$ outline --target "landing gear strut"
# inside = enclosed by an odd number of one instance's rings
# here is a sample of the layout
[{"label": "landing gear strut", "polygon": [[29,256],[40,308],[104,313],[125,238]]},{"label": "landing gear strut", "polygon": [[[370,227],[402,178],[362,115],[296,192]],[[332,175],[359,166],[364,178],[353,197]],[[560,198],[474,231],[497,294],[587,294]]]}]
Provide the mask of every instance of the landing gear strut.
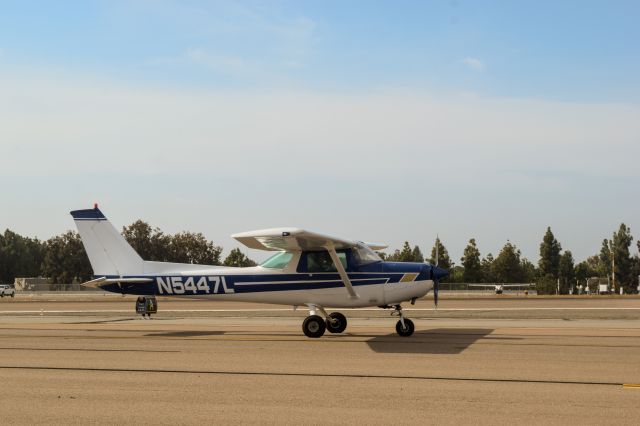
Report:
[{"label": "landing gear strut", "polygon": [[396,315],[400,317],[399,321],[396,324],[396,330],[398,334],[403,337],[407,337],[411,336],[414,332],[415,327],[413,322],[409,319],[404,317],[401,305],[398,304],[394,306],[394,310],[391,315]]}]

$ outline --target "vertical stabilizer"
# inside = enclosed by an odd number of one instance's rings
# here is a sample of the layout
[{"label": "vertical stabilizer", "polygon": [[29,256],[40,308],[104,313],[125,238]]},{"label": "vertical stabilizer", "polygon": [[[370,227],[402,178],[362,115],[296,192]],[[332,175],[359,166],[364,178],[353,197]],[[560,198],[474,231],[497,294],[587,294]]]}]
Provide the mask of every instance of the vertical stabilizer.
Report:
[{"label": "vertical stabilizer", "polygon": [[142,259],[96,206],[92,209],[78,210],[70,212],[76,224],[95,276],[119,276],[141,274],[144,270],[144,263]]}]

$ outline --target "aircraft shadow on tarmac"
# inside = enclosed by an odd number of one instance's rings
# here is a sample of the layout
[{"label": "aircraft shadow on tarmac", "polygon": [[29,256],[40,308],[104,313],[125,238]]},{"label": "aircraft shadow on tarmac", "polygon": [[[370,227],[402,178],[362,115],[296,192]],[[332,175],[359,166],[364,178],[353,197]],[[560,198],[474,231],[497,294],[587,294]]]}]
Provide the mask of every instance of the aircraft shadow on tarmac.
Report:
[{"label": "aircraft shadow on tarmac", "polygon": [[[381,336],[345,333],[338,335],[331,335],[324,338],[327,343],[331,342],[350,341],[366,343],[373,351],[380,353],[444,354],[458,354],[480,340],[494,341],[501,340],[522,340],[518,337],[489,336],[495,329],[473,328],[438,328],[416,332],[410,337],[400,337],[395,333]],[[225,331],[184,331],[170,331],[149,333],[144,336],[151,337],[188,338],[214,336],[259,337],[271,341],[291,342],[291,333],[278,334],[268,333],[237,333]],[[359,339],[370,337],[364,341]],[[302,340],[307,340],[303,335]]]},{"label": "aircraft shadow on tarmac", "polygon": [[[475,328],[471,329],[457,328],[440,328],[415,332],[413,336],[409,337],[401,337],[394,333],[387,335],[374,337],[366,342],[373,351],[383,353],[405,353],[428,354],[456,354],[460,353],[479,340],[484,339],[494,331],[493,329],[485,329]],[[491,337],[490,340],[503,339],[505,337]]]}]

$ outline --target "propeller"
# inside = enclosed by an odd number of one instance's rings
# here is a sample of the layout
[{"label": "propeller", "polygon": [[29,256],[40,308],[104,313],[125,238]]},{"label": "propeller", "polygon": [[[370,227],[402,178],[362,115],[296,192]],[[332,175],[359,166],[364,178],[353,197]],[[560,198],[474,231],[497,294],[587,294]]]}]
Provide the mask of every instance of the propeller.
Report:
[{"label": "propeller", "polygon": [[440,280],[448,276],[450,272],[437,266],[431,266],[430,274],[434,284],[433,290],[434,294],[434,300],[435,310],[438,306],[439,292],[439,288]]},{"label": "propeller", "polygon": [[431,279],[433,280],[434,284],[433,290],[434,294],[434,307],[437,311],[438,303],[439,283],[441,278],[443,278],[449,275],[448,271],[438,267],[439,261],[439,245],[440,243],[438,235],[436,241],[435,265],[431,267],[430,271]]},{"label": "propeller", "polygon": [[[434,289],[434,307],[437,311],[438,303],[439,281],[440,280],[435,277],[435,274],[433,274],[434,286],[433,291]],[[439,237],[437,234],[436,245],[436,262],[435,266],[437,269],[439,262]],[[433,268],[432,271],[433,273]]]}]

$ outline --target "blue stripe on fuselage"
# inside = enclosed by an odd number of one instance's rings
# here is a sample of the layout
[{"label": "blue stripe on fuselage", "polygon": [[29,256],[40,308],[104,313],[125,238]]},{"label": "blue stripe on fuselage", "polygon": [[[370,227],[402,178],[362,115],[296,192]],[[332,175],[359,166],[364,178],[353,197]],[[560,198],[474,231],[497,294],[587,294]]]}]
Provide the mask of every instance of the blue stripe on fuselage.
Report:
[{"label": "blue stripe on fuselage", "polygon": [[[150,283],[123,283],[122,287],[115,283],[102,286],[105,291],[138,295],[191,295],[224,294],[234,293],[239,294],[247,293],[304,290],[335,288],[344,286],[338,274],[330,273],[318,273],[312,274],[304,273],[302,274],[272,274],[250,275],[171,275],[149,276],[127,276],[121,278],[153,278],[154,282]],[[392,284],[398,282],[405,273],[349,273],[349,277],[354,286],[378,285],[388,283]],[[181,292],[175,292],[175,279],[179,279],[178,285]],[[106,276],[113,279],[119,276]],[[165,289],[171,288],[170,292]]]}]

